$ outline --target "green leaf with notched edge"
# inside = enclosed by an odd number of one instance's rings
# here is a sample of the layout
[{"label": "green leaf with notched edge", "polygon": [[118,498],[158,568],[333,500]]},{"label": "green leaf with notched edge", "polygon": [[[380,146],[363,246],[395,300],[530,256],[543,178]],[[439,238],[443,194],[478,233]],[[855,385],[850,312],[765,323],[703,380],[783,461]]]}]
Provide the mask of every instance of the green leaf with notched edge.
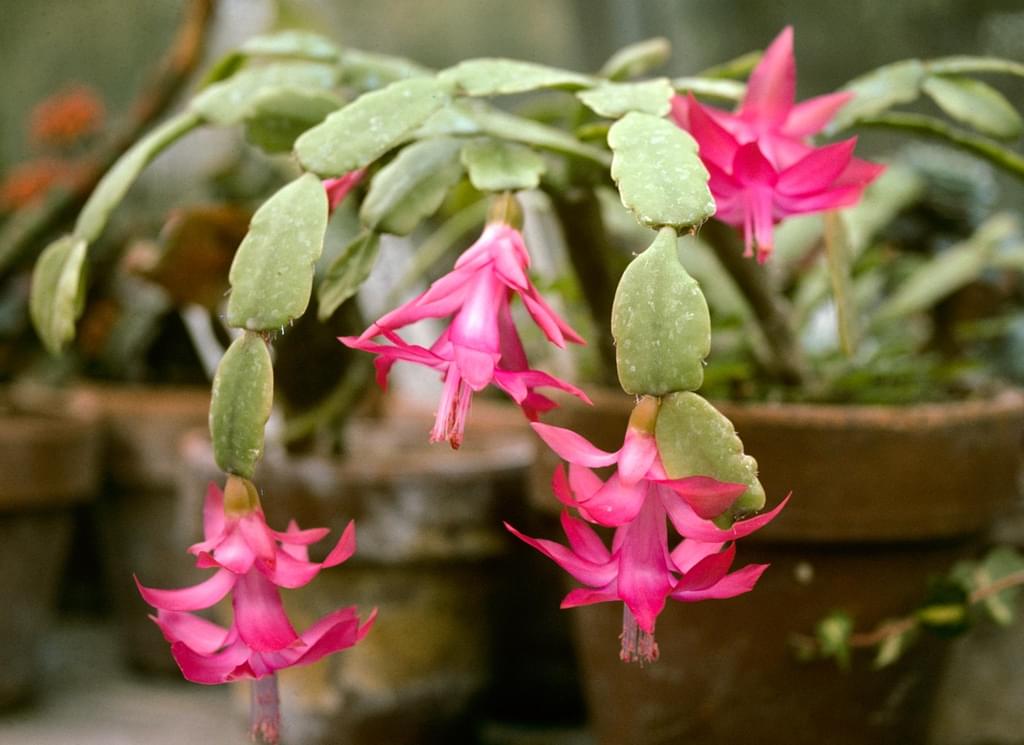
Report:
[{"label": "green leaf with notched edge", "polygon": [[655,430],[657,446],[665,469],[670,478],[675,479],[698,475],[708,476],[724,482],[747,484],[748,488],[731,507],[732,515],[763,509],[765,501],[765,492],[757,477],[757,464],[754,458],[744,453],[742,444],[731,422],[701,396],[691,392],[671,393],[662,399]]},{"label": "green leaf with notched edge", "polygon": [[379,251],[379,236],[375,233],[367,231],[362,233],[349,243],[337,258],[331,263],[317,288],[318,302],[318,318],[325,322],[341,304],[357,293],[364,280],[369,276]]},{"label": "green leaf with notched edge", "polygon": [[267,331],[281,328],[303,313],[308,305],[312,286],[314,265],[321,253],[328,219],[328,204],[323,184],[312,174],[305,174],[276,192],[254,215],[247,234],[236,252],[229,274],[231,289],[227,311],[228,325],[251,330]]},{"label": "green leaf with notched edge", "polygon": [[245,41],[238,51],[250,56],[299,58],[330,63],[334,63],[340,58],[341,49],[329,39],[314,33],[298,30],[285,30],[279,32],[255,36]]},{"label": "green leaf with notched edge", "polygon": [[895,105],[914,101],[919,95],[926,72],[920,60],[912,59],[881,67],[851,81],[843,89],[854,94],[853,98],[842,107],[826,128],[826,133],[831,134],[855,124],[858,119],[878,114]]},{"label": "green leaf with notched edge", "polygon": [[272,87],[261,92],[252,100],[245,117],[245,134],[247,141],[270,153],[288,152],[292,149],[295,140],[304,132],[324,120],[328,115],[342,106],[343,100],[330,92],[322,90],[285,87]]},{"label": "green leaf with notched edge", "polygon": [[589,76],[534,63],[500,58],[481,58],[464,61],[439,73],[439,79],[470,96],[487,96],[516,94],[546,88],[584,88],[594,84],[595,80]]},{"label": "green leaf with notched edge", "polygon": [[614,124],[609,131],[608,143],[613,152],[611,174],[617,185],[623,205],[629,209],[641,224],[654,228],[670,226],[679,231],[699,225],[715,213],[715,205],[707,184],[709,176],[698,155],[696,143],[690,135],[668,120],[648,114],[631,112]]},{"label": "green leaf with notched edge", "polygon": [[118,205],[141,172],[159,153],[190,131],[200,123],[199,117],[191,112],[184,112],[167,121],[145,136],[120,157],[110,170],[105,174],[90,196],[77,219],[74,230],[74,235],[90,243],[98,238],[114,208]]},{"label": "green leaf with notched edge", "polygon": [[432,77],[421,77],[397,81],[380,90],[365,94],[328,117],[324,122],[303,134],[296,142],[295,149],[297,156],[304,167],[324,177],[335,177],[366,166],[406,139],[432,115],[450,100],[445,85]]},{"label": "green leaf with notched edge", "polygon": [[222,126],[237,124],[248,116],[254,100],[266,90],[284,87],[302,89],[330,90],[338,83],[339,73],[336,67],[319,63],[295,61],[274,63],[243,69],[227,79],[204,88],[190,103],[190,109],[210,123]]},{"label": "green leaf with notched edge", "polygon": [[85,240],[65,235],[48,246],[37,260],[32,277],[29,309],[32,322],[46,349],[52,354],[59,354],[64,346],[75,337],[75,323],[82,310],[84,293],[83,270],[87,244]]},{"label": "green leaf with notched edge", "polygon": [[257,463],[262,455],[264,443],[264,428],[271,411],[273,396],[273,368],[268,346],[262,337],[252,332],[246,332],[232,343],[220,361],[213,381],[209,423],[215,460],[222,471],[252,478]]},{"label": "green leaf with notched edge", "polygon": [[655,37],[626,46],[615,52],[605,63],[600,70],[599,75],[608,79],[617,81],[637,77],[644,74],[665,64],[671,56],[671,45],[668,39],[661,37]]},{"label": "green leaf with notched edge", "polygon": [[711,329],[708,307],[699,285],[684,269],[677,256],[677,236],[672,228],[663,228],[649,247],[629,264],[622,276],[616,291],[611,314],[611,328],[615,342],[618,377],[623,390],[631,394],[660,396],[677,391],[694,390],[702,385],[704,360],[710,351]]},{"label": "green leaf with notched edge", "polygon": [[499,191],[533,189],[539,185],[541,176],[546,171],[546,163],[542,157],[529,148],[522,145],[490,139],[480,139],[466,143],[461,150],[461,160],[467,171],[471,182],[475,188],[481,191]]},{"label": "green leaf with notched edge", "polygon": [[433,214],[440,206],[449,189],[462,177],[463,170],[459,155],[463,142],[452,138],[436,138],[420,141],[406,147],[385,167],[378,172],[371,183],[360,211],[360,218],[364,225],[371,230],[399,235],[409,235],[421,220]]},{"label": "green leaf with notched edge", "polygon": [[965,123],[984,134],[1003,139],[1013,139],[1019,136],[1024,128],[1024,121],[1010,102],[996,89],[980,81],[962,77],[929,76],[923,83],[922,89],[943,111],[951,117]]},{"label": "green leaf with notched edge", "polygon": [[589,108],[600,116],[611,118],[619,118],[633,110],[661,117],[669,112],[674,89],[666,77],[634,83],[607,83],[588,90],[577,92],[577,97]]}]

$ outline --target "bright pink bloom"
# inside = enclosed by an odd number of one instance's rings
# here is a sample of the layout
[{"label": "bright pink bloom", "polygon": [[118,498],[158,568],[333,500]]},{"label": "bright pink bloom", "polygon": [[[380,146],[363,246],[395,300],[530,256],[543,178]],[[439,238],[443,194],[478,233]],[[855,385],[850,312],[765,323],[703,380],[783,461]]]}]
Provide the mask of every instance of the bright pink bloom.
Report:
[{"label": "bright pink bloom", "polygon": [[672,114],[677,123],[692,134],[699,144],[701,157],[710,174],[709,186],[717,204],[716,218],[743,229],[747,256],[756,246],[758,261],[765,262],[773,247],[773,224],[788,216],[850,206],[858,201],[865,187],[881,173],[884,167],[852,157],[856,137],[817,149],[808,144],[808,138],[821,130],[853,94],[837,93],[820,96],[794,105],[796,77],[792,27],[787,27],[776,37],[751,75],[744,98],[735,114],[701,104],[691,95],[674,98]]},{"label": "bright pink bloom", "polygon": [[[354,607],[339,609],[319,620],[301,634],[296,633],[284,611],[278,587],[295,588],[308,584],[323,568],[341,564],[355,552],[355,525],[350,522],[338,542],[322,563],[309,561],[308,546],[327,536],[327,528],[300,530],[293,520],[284,533],[270,529],[258,504],[240,513],[233,510],[225,512],[224,495],[216,485],[210,483],[204,507],[204,540],[188,548],[197,558],[196,567],[218,569],[213,575],[196,586],[175,590],[150,589],[135,581],[144,600],[159,611],[153,619],[171,644],[171,651],[185,678],[200,684],[219,684],[242,678],[258,679],[286,667],[309,664],[357,643],[372,626],[376,611],[361,626]],[[228,629],[188,612],[215,605],[231,592],[234,619]]]},{"label": "bright pink bloom", "polygon": [[365,173],[365,169],[359,169],[347,173],[337,178],[324,180],[323,184],[328,198],[329,208],[332,212],[337,208],[347,195],[362,179]]},{"label": "bright pink bloom", "polygon": [[[623,660],[651,660],[658,654],[653,639],[656,620],[670,597],[684,602],[733,597],[751,590],[768,565],[749,565],[730,574],[736,548],[725,543],[744,537],[770,522],[784,506],[788,498],[770,512],[737,522],[728,529],[719,528],[709,519],[723,513],[746,488],[701,476],[673,480],[666,477],[653,435],[642,426],[633,426],[633,417],[622,449],[614,453],[605,453],[571,430],[535,423],[534,429],[556,453],[570,462],[569,479],[560,466],[551,481],[555,495],[563,504],[576,508],[585,520],[616,528],[610,552],[594,530],[565,511],[561,523],[570,543],[568,547],[546,540],[527,537],[506,524],[511,532],[559,564],[586,587],[572,590],[561,603],[563,608],[608,601],[622,601],[626,607],[623,641]],[[684,540],[670,551],[667,522],[671,522]],[[603,482],[590,468],[617,465],[617,471]]]},{"label": "bright pink bloom", "polygon": [[[511,396],[531,420],[556,404],[533,389],[544,386],[562,389],[590,403],[583,391],[549,374],[530,369],[523,346],[512,319],[510,304],[513,293],[519,296],[531,317],[549,340],[560,348],[568,341],[584,342],[547,304],[528,278],[529,257],[520,232],[505,223],[490,223],[479,238],[457,261],[453,271],[434,282],[424,293],[379,319],[359,337],[343,337],[339,340],[350,347],[376,354],[377,383],[385,389],[388,372],[395,361],[403,360],[428,366],[443,374],[444,387],[430,441],[448,440],[454,449],[460,446],[472,395],[492,383]],[[450,317],[452,321],[429,349],[405,342],[395,330],[426,318]],[[387,344],[371,341],[379,334],[387,340]]]}]

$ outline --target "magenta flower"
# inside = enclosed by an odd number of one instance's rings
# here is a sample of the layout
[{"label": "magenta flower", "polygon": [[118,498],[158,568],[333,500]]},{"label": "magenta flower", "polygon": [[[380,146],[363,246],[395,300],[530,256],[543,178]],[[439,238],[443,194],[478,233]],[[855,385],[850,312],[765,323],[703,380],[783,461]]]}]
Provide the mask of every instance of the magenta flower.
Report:
[{"label": "magenta flower", "polygon": [[[723,513],[747,487],[700,476],[674,480],[666,477],[652,432],[658,400],[645,396],[632,415],[622,450],[606,454],[572,431],[536,423],[534,429],[556,453],[571,463],[568,481],[561,466],[555,472],[552,484],[556,497],[591,522],[615,527],[611,551],[588,525],[563,511],[562,524],[570,546],[528,537],[506,524],[510,531],[557,563],[586,587],[572,590],[562,601],[562,608],[620,600],[625,604],[622,659],[652,661],[658,654],[653,638],[657,618],[669,598],[686,602],[733,597],[751,590],[768,565],[750,565],[730,573],[736,550],[731,542],[752,533],[774,519],[789,498],[767,513],[737,522],[728,529],[719,528],[709,519]],[[603,482],[590,468],[617,465],[617,471]],[[669,548],[667,520],[684,539],[673,549]]]},{"label": "magenta flower", "polygon": [[[452,272],[434,282],[424,293],[379,319],[360,336],[339,339],[347,346],[376,354],[377,382],[384,389],[391,366],[399,360],[425,365],[443,373],[444,387],[430,441],[448,440],[454,449],[460,446],[472,395],[493,383],[515,400],[531,420],[556,404],[534,390],[539,387],[555,387],[590,402],[581,390],[549,374],[529,368],[523,345],[512,319],[510,304],[513,294],[518,294],[532,319],[552,343],[563,348],[566,341],[584,342],[547,304],[528,278],[529,257],[520,232],[505,223],[488,223],[481,237],[459,257]],[[422,319],[450,317],[452,321],[429,349],[403,340],[395,331]],[[381,335],[388,343],[371,341]]]},{"label": "magenta flower", "polygon": [[749,78],[746,94],[735,114],[699,104],[692,95],[674,98],[672,114],[677,123],[692,134],[699,146],[701,158],[710,173],[709,185],[717,205],[716,218],[743,230],[747,256],[756,248],[758,261],[765,262],[773,247],[773,225],[788,216],[851,206],[858,201],[865,187],[885,168],[853,157],[855,138],[814,149],[807,139],[821,130],[853,94],[837,93],[820,96],[794,105],[796,77],[792,27],[787,27],[776,37]]},{"label": "magenta flower", "polygon": [[347,173],[337,178],[329,179],[323,181],[323,185],[327,194],[330,211],[334,211],[340,204],[351,190],[361,181],[365,173],[365,169],[359,169]]},{"label": "magenta flower", "polygon": [[[135,579],[143,599],[159,611],[153,619],[171,644],[171,651],[185,678],[199,684],[219,684],[242,678],[261,678],[285,667],[309,664],[357,643],[370,629],[376,614],[375,610],[361,626],[354,607],[339,609],[321,619],[300,635],[295,630],[284,612],[278,587],[295,588],[308,584],[323,568],[337,565],[348,559],[355,550],[354,524],[350,522],[323,562],[309,562],[308,546],[327,536],[327,528],[300,530],[293,520],[284,533],[269,529],[258,503],[254,503],[255,489],[248,490],[243,480],[228,478],[228,510],[221,489],[210,483],[204,507],[204,540],[188,548],[197,558],[196,567],[218,569],[213,575],[196,586],[175,590],[150,589]],[[234,619],[228,629],[188,612],[212,607],[231,592]]]}]

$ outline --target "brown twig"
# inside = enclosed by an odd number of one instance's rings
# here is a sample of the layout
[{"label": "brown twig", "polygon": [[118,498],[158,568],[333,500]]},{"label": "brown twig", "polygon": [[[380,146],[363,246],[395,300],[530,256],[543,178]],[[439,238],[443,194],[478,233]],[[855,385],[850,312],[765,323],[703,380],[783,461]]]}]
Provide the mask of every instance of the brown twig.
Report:
[{"label": "brown twig", "polygon": [[122,154],[166,111],[185,84],[201,58],[216,0],[190,0],[171,46],[134,102],[124,123],[113,136],[86,159],[72,188],[61,185],[42,196],[34,206],[25,208],[9,219],[0,232],[0,273],[5,273],[14,264],[27,256],[32,248],[40,249],[39,242],[59,225],[71,219],[85,201],[103,175]]}]

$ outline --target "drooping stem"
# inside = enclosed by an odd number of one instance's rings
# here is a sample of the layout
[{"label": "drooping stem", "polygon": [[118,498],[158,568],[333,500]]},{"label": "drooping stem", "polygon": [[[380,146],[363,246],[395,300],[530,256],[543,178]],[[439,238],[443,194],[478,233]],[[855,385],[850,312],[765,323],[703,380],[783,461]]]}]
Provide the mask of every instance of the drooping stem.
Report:
[{"label": "drooping stem", "polygon": [[280,745],[281,724],[280,703],[276,672],[252,681],[251,690],[250,733],[252,740],[260,745]]},{"label": "drooping stem", "polygon": [[722,265],[732,278],[748,302],[768,344],[772,355],[773,369],[768,371],[785,384],[797,386],[805,382],[807,377],[806,364],[792,324],[792,316],[785,300],[769,286],[763,267],[751,259],[745,257],[736,231],[722,223],[712,219],[701,228],[701,236],[713,246]]},{"label": "drooping stem", "polygon": [[627,606],[623,606],[623,630],[620,637],[621,643],[620,659],[625,662],[638,662],[642,665],[647,662],[655,662],[659,656],[659,650],[653,634],[647,632],[640,628],[634,616]]},{"label": "drooping stem", "polygon": [[569,256],[594,323],[597,346],[602,364],[601,382],[615,385],[617,381],[614,344],[609,323],[614,295],[618,280],[629,261],[629,255],[619,254],[609,242],[602,218],[600,204],[593,189],[575,189],[565,193],[551,192],[552,202],[562,227]]}]

